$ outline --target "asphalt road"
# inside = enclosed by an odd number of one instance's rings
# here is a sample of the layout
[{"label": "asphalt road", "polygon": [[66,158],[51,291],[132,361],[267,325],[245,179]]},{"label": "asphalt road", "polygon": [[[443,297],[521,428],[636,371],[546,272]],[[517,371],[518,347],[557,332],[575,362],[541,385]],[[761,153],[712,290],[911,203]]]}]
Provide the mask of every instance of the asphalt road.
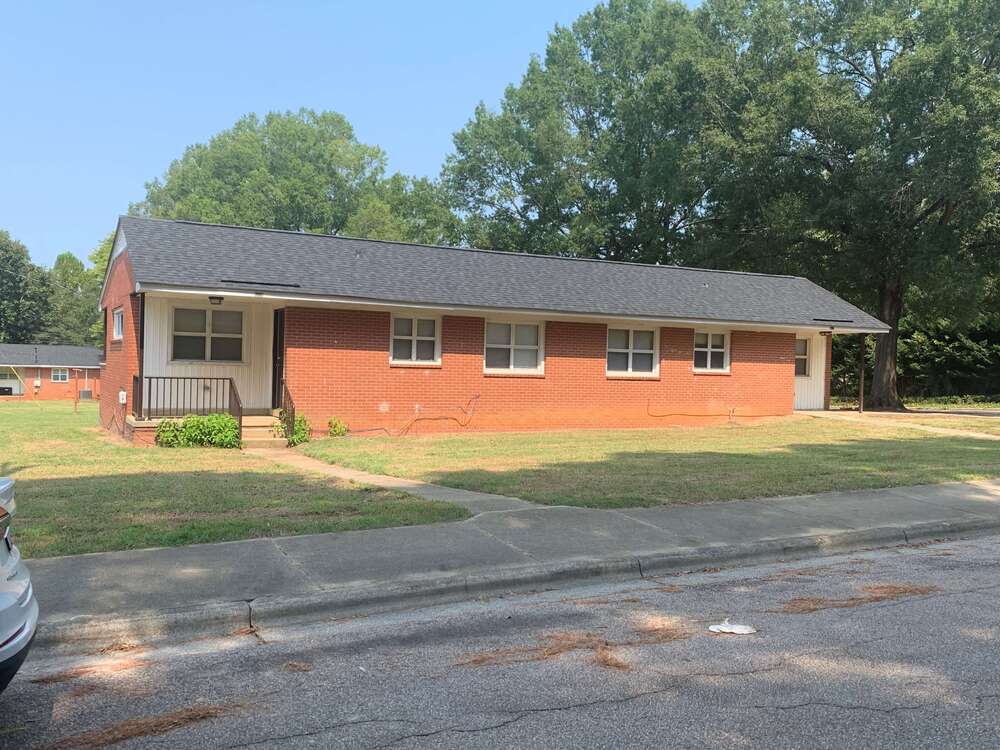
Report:
[{"label": "asphalt road", "polygon": [[[997,748],[1000,734],[1000,538],[985,539],[876,551],[816,561],[691,574],[628,584],[581,587],[339,622],[305,630],[240,635],[153,651],[114,650],[80,659],[37,653],[0,700],[0,748],[182,748],[497,748],[751,748]],[[726,617],[758,627],[756,636],[716,636],[706,627]]]}]

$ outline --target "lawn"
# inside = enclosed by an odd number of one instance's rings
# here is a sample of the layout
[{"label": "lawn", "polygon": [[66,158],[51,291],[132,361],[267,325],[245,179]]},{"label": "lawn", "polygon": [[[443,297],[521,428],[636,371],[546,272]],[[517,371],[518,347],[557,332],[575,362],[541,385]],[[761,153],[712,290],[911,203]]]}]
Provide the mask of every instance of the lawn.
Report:
[{"label": "lawn", "polygon": [[450,504],[427,501],[397,492],[340,483],[302,473],[235,450],[136,448],[100,430],[96,404],[83,404],[75,415],[70,402],[0,403],[0,475],[15,477],[18,514],[15,523],[16,540],[26,558],[273,536],[409,525],[461,519],[468,515],[464,509]]},{"label": "lawn", "polygon": [[[995,409],[1000,409],[1000,396],[988,396],[969,395],[965,396],[938,396],[916,397],[904,397],[903,401],[908,409],[946,410]],[[830,405],[835,409],[857,409],[857,397],[832,396]]]},{"label": "lawn", "polygon": [[599,430],[527,433],[478,433],[398,438],[331,438],[305,445],[304,452],[330,462],[370,471],[517,497],[541,503],[611,508],[697,502],[1000,477],[1000,443],[848,421],[797,416],[765,422],[698,428],[665,428],[653,430]]},{"label": "lawn", "polygon": [[873,418],[891,419],[902,424],[914,424],[989,434],[1000,436],[1000,417],[936,414],[925,414],[917,412],[900,413],[866,412],[865,416]]}]

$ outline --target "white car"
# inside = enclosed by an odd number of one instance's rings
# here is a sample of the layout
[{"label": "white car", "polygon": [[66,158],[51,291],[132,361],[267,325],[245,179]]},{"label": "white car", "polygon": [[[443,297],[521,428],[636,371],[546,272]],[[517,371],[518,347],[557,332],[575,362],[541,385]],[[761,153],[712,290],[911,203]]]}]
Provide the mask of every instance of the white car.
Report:
[{"label": "white car", "polygon": [[19,549],[12,543],[11,520],[15,512],[14,481],[7,478],[0,478],[0,575],[0,693],[4,690],[26,658],[37,627],[39,611],[33,592],[27,568],[21,560]]}]

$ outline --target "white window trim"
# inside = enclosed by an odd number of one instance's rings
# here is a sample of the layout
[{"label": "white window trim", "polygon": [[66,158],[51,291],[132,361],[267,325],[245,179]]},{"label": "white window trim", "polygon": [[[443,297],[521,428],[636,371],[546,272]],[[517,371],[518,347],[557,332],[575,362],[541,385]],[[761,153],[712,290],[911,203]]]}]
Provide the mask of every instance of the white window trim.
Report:
[{"label": "white window trim", "polygon": [[[731,345],[731,331],[726,331],[702,329],[697,329],[694,331],[692,355],[692,364],[693,372],[704,374],[729,374],[731,363],[730,357]],[[694,367],[694,354],[698,351],[708,351],[707,362],[710,366],[711,358],[710,352],[719,350],[711,348],[711,335],[724,335],[724,368],[700,367]],[[709,348],[698,347],[696,343],[698,334],[706,334],[709,338]]]},{"label": "white window trim", "polygon": [[[605,361],[606,377],[611,378],[617,378],[634,379],[638,378],[659,379],[660,349],[660,327],[653,328],[633,327],[610,324],[605,327]],[[632,370],[632,356],[634,352],[643,353],[649,353],[649,350],[636,350],[632,348],[633,336],[636,331],[653,332],[653,368],[651,372]],[[613,330],[627,330],[629,334],[629,349],[608,348],[609,331]],[[608,369],[607,354],[613,352],[628,354],[628,363],[629,369],[625,371],[612,371]]]},{"label": "white window trim", "polygon": [[804,359],[806,364],[806,370],[804,374],[795,373],[795,377],[802,378],[809,378],[811,375],[811,360],[812,350],[811,339],[796,337],[796,341],[806,341],[806,351],[805,355],[794,354],[794,361],[797,365],[797,360]]},{"label": "white window trim", "polygon": [[[544,375],[545,352],[544,348],[545,336],[545,321],[502,318],[488,318],[484,320],[483,337],[483,374],[514,375]],[[487,326],[491,324],[511,325],[511,343],[507,345],[489,345],[489,348],[508,348],[511,352],[510,360],[511,366],[507,368],[491,368],[486,366],[486,351],[488,347],[486,337]],[[537,347],[538,353],[537,364],[536,368],[514,368],[513,363],[513,349],[530,349],[535,347],[518,346],[514,344],[515,331],[513,327],[517,325],[534,325],[538,327],[539,334]]]},{"label": "white window trim", "polygon": [[[392,366],[401,367],[440,367],[441,361],[442,319],[438,316],[417,313],[395,314],[390,315],[389,328],[389,361]],[[426,337],[418,337],[416,331],[416,320],[427,320],[433,320],[435,324],[435,335],[434,339],[435,351],[435,356],[433,360],[396,360],[393,355],[393,341],[397,338],[411,340],[414,354],[417,340],[430,340]],[[394,335],[396,318],[413,320],[412,336],[407,337]]]},{"label": "white window trim", "polygon": [[119,341],[123,339],[124,327],[124,307],[117,307],[112,310],[112,340]]},{"label": "white window trim", "polygon": [[[169,364],[219,366],[240,366],[248,364],[248,344],[250,340],[249,315],[245,307],[192,304],[172,304],[170,308],[170,314],[168,324],[168,329],[170,356]],[[174,356],[174,339],[176,335],[187,336],[196,336],[203,335],[206,339],[206,359],[179,359]],[[204,334],[196,332],[179,332],[174,330],[175,313],[176,309],[195,310],[206,310],[206,330]],[[212,336],[228,338],[239,338],[243,339],[241,360],[210,360],[211,350],[211,340]],[[242,334],[211,334],[211,315],[214,310],[229,312],[239,312],[242,316]]]},{"label": "white window trim", "polygon": [[[68,383],[70,380],[69,368],[54,367],[50,369],[50,378],[51,382],[60,383]],[[57,378],[56,375],[57,372],[65,374],[65,378]]]}]

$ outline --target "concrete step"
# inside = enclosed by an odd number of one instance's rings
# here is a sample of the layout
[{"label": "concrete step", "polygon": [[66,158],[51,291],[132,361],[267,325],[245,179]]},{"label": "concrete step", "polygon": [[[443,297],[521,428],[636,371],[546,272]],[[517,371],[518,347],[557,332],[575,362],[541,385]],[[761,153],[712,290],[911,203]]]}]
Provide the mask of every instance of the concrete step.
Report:
[{"label": "concrete step", "polygon": [[244,426],[242,433],[244,438],[250,437],[257,438],[263,438],[280,437],[280,431],[275,428],[269,427],[248,427]]},{"label": "concrete step", "polygon": [[267,427],[272,426],[278,423],[278,421],[274,416],[266,415],[253,415],[251,416],[244,416],[242,421],[244,428],[249,427]]},{"label": "concrete step", "polygon": [[245,448],[287,448],[287,442],[284,438],[264,437],[248,437],[244,434],[243,442]]}]

